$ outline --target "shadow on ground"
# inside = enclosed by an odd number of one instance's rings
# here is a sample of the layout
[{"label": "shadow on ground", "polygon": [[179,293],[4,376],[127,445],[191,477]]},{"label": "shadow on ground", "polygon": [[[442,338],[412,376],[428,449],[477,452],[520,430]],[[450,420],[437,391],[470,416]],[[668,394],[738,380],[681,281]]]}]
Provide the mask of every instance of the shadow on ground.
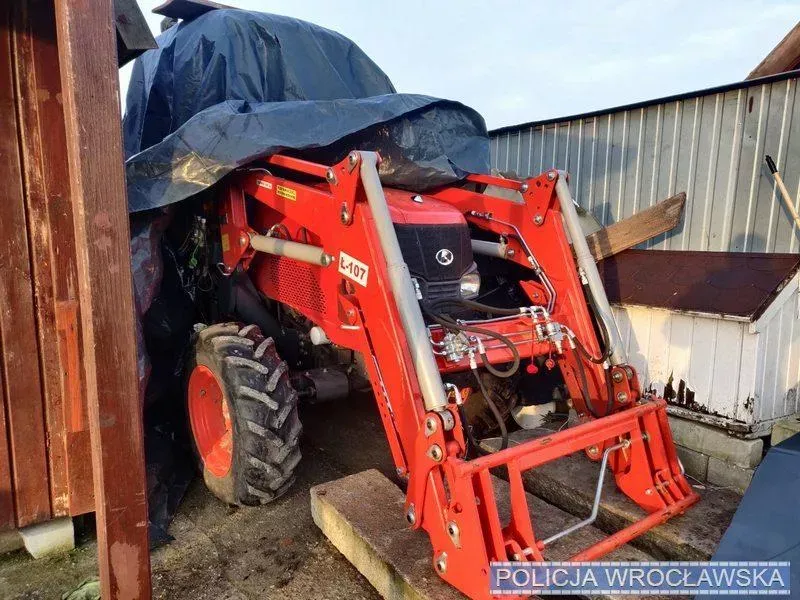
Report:
[{"label": "shadow on ground", "polygon": [[[199,479],[194,480],[169,531],[175,540],[152,552],[152,579],[155,599],[229,600],[294,598],[357,599],[378,599],[374,589],[327,541],[314,524],[310,513],[309,490],[311,486],[370,468],[375,468],[394,478],[394,468],[374,401],[370,395],[365,394],[337,403],[307,408],[300,413],[304,423],[303,458],[295,485],[287,495],[274,503],[260,508],[233,509],[222,504],[209,494]],[[96,543],[89,533],[76,550],[64,556],[34,562],[23,551],[0,557],[0,596],[4,599],[57,599],[88,577],[96,575]]]}]

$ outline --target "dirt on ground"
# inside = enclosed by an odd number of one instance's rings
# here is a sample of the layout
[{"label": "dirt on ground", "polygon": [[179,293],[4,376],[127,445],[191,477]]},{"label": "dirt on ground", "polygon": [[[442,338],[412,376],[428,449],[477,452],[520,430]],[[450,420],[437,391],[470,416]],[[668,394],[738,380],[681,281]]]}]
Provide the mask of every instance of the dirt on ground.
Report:
[{"label": "dirt on ground", "polygon": [[[174,600],[318,599],[375,599],[379,597],[371,586],[325,538],[314,524],[310,513],[309,489],[314,485],[373,467],[394,478],[394,468],[374,401],[370,395],[359,395],[345,401],[303,409],[301,415],[305,428],[303,443],[303,460],[297,472],[297,481],[289,493],[273,503],[260,508],[234,508],[226,506],[210,495],[199,478],[193,482],[169,531],[175,540],[151,552],[154,598]],[[69,554],[35,561],[22,551],[0,556],[0,598],[56,600],[88,578],[97,575],[96,545],[91,527],[84,527],[78,536],[78,548]]]}]

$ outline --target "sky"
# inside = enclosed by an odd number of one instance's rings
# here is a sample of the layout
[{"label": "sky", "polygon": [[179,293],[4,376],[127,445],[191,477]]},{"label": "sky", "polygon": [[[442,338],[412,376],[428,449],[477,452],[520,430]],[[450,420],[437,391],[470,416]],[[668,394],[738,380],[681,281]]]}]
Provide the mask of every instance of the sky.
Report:
[{"label": "sky", "polygon": [[[482,113],[489,129],[530,121],[566,116],[741,81],[800,19],[800,3],[796,0],[620,0],[616,1],[586,0],[539,1],[405,0],[401,2],[296,0],[221,0],[227,5],[297,17],[342,33],[360,46],[389,76],[399,92],[419,93],[460,101]],[[163,0],[137,0],[155,34],[162,18],[149,12]],[[123,94],[130,74],[130,66],[121,71]]]}]

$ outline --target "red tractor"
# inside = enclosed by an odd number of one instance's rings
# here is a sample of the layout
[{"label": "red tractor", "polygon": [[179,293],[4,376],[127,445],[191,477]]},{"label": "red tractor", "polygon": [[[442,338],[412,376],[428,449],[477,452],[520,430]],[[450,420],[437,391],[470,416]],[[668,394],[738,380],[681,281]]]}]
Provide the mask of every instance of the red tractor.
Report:
[{"label": "red tractor", "polygon": [[[547,545],[561,536],[539,539],[531,522],[520,473],[578,451],[612,470],[619,488],[650,515],[573,557],[577,561],[596,559],[689,507],[698,500],[682,473],[668,425],[664,400],[642,391],[635,370],[628,364],[598,273],[583,236],[565,174],[554,170],[523,181],[473,174],[459,184],[421,194],[381,187],[378,154],[354,151],[336,165],[326,166],[278,154],[231,175],[218,187],[218,197],[197,220],[210,247],[216,248],[218,324],[198,325],[187,380],[188,411],[206,482],[218,497],[231,504],[259,504],[275,499],[290,486],[299,458],[298,398],[317,401],[346,396],[362,381],[371,384],[398,473],[408,480],[405,516],[411,528],[427,531],[433,548],[433,566],[442,578],[472,598],[488,598],[490,561],[542,561],[547,555]],[[581,418],[577,425],[511,448],[505,422],[511,404],[530,402],[531,382],[557,389]],[[511,519],[501,523],[489,469],[502,467],[509,482]],[[503,442],[498,451],[489,452],[476,437],[493,422]],[[485,413],[468,415],[465,407],[479,402]]]}]

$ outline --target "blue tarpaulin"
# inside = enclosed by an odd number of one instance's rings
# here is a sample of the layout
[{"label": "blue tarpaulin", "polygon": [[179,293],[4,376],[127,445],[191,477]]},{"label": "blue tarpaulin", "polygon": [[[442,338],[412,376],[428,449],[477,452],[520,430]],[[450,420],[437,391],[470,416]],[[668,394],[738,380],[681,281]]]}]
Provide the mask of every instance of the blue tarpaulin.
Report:
[{"label": "blue tarpaulin", "polygon": [[458,181],[470,172],[489,172],[489,143],[483,118],[475,111],[459,103],[426,96],[396,93],[386,74],[351,41],[337,33],[294,18],[223,8],[173,26],[158,38],[159,48],[137,58],[128,90],[124,126],[130,212],[137,212],[171,204],[204,190],[236,168],[273,153],[289,151],[295,154],[310,150],[330,163],[341,159],[352,149],[377,150],[384,158],[379,174],[386,185],[422,190]]}]

